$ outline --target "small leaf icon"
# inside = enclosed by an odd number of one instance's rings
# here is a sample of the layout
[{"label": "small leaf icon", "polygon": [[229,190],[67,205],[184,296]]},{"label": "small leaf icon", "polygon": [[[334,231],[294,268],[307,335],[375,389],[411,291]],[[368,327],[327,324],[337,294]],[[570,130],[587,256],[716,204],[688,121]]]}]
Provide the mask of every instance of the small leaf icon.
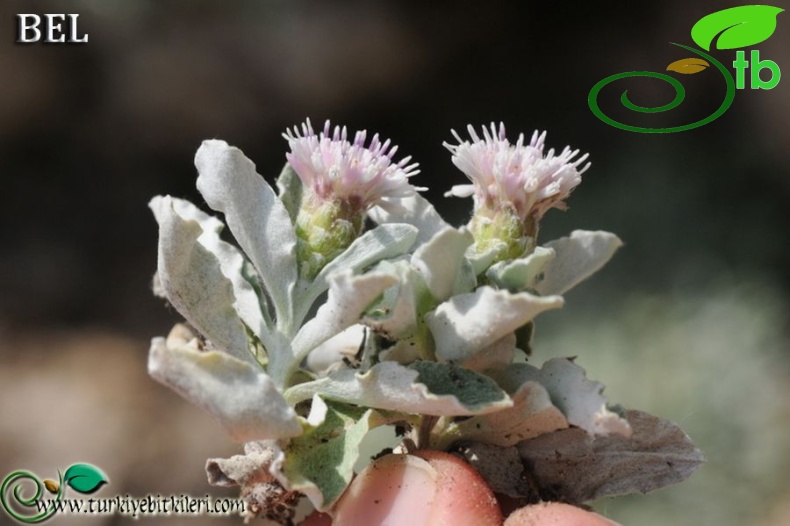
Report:
[{"label": "small leaf icon", "polygon": [[693,58],[680,59],[667,66],[666,71],[672,71],[683,74],[691,74],[700,72],[711,65],[703,59],[691,57]]},{"label": "small leaf icon", "polygon": [[89,494],[94,492],[103,484],[109,482],[107,476],[98,468],[89,464],[74,464],[67,469],[64,475],[64,482],[72,488],[80,493]]},{"label": "small leaf icon", "polygon": [[44,479],[43,483],[45,487],[50,493],[55,494],[57,493],[60,487],[59,483],[56,481],[49,479]]},{"label": "small leaf icon", "polygon": [[716,43],[716,49],[733,49],[751,46],[762,42],[770,37],[776,29],[776,16],[785,9],[764,5],[747,5],[727,9],[715,12],[702,18],[692,27],[691,36],[694,42],[708,52],[715,37],[720,35]]}]

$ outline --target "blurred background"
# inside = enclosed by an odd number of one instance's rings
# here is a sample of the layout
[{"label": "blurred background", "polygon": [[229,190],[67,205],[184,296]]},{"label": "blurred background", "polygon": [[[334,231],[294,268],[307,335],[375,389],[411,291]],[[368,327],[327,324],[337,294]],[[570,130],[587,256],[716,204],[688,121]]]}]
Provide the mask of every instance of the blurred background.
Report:
[{"label": "blurred background", "polygon": [[[145,369],[149,338],[165,334],[178,317],[149,291],[156,263],[156,225],[146,205],[154,194],[171,194],[205,205],[195,188],[194,154],[202,139],[221,138],[241,148],[271,183],[283,164],[286,145],[280,133],[310,117],[316,126],[326,120],[389,137],[422,166],[414,184],[426,186],[439,211],[455,225],[466,221],[472,202],[440,197],[451,185],[465,182],[441,143],[453,140],[450,130],[504,121],[513,140],[519,132],[548,129],[547,145],[560,149],[567,144],[590,153],[593,164],[564,212],[552,211],[543,222],[542,242],[579,228],[615,231],[626,245],[600,274],[567,296],[567,307],[540,317],[533,361],[574,354],[591,377],[606,384],[609,400],[679,422],[706,454],[709,462],[684,484],[645,496],[601,500],[596,509],[627,525],[790,525],[790,347],[790,234],[790,79],[771,90],[739,90],[732,106],[720,119],[695,130],[672,134],[637,134],[616,129],[599,121],[586,106],[589,88],[608,75],[633,70],[663,71],[668,64],[690,54],[668,42],[691,44],[690,29],[704,15],[739,3],[672,0],[649,4],[545,2],[403,2],[235,1],[11,0],[0,6],[0,476],[24,468],[48,478],[78,460],[99,465],[112,481],[103,494],[236,495],[207,485],[203,469],[204,458],[240,451],[208,416],[148,378]],[[612,113],[634,124],[664,126],[690,122],[712,112],[724,97],[724,83],[714,70],[684,77],[688,98],[671,116]],[[15,13],[79,13],[79,31],[89,33],[89,43],[79,45],[16,44]],[[635,80],[601,96],[604,110],[626,87],[636,103],[659,106],[673,97],[668,86]],[[782,13],[774,36],[754,48],[790,72],[790,15]],[[167,519],[168,524],[238,523],[238,519]],[[79,519],[78,524],[128,524],[129,518]],[[714,56],[729,66],[735,51],[715,51]]]}]

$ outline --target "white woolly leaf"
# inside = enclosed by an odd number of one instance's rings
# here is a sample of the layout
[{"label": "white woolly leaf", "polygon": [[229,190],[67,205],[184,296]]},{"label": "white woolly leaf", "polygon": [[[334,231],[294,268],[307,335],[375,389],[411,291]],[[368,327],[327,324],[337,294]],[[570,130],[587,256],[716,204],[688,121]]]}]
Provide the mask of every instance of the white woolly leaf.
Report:
[{"label": "white woolly leaf", "polygon": [[501,369],[509,366],[512,362],[515,356],[517,339],[515,334],[511,332],[476,353],[469,359],[459,364],[463,367],[477,371],[484,372],[488,370]]},{"label": "white woolly leaf", "polygon": [[359,322],[367,308],[389,287],[397,283],[396,277],[391,274],[380,272],[371,272],[361,275],[354,275],[349,271],[334,274],[330,280],[330,287],[327,302],[318,309],[315,317],[306,323],[294,338],[292,345],[295,356],[299,359],[303,358],[307,353],[343,330]]},{"label": "white woolly leaf", "polygon": [[407,367],[391,361],[378,363],[365,373],[350,369],[343,369],[315,381],[301,384],[289,388],[284,395],[292,405],[318,394],[326,399],[373,408],[398,411],[413,414],[455,416],[481,414],[512,406],[512,401],[489,377],[453,365],[430,362],[416,362]]},{"label": "white woolly leaf", "polygon": [[149,355],[148,372],[153,378],[176,391],[188,400],[216,417],[226,429],[232,438],[241,442],[253,440],[294,437],[301,434],[302,430],[295,413],[275,387],[274,383],[258,366],[237,359],[225,353],[214,351],[201,351],[186,344],[174,345],[162,338],[153,338]]},{"label": "white woolly leaf", "polygon": [[602,267],[614,254],[617,249],[622,245],[622,241],[615,235],[607,232],[595,231],[597,232],[576,230],[568,237],[561,238],[546,244],[546,248],[553,249],[557,255],[545,268],[542,280],[537,283],[535,288],[541,295],[562,294],[590,276]]},{"label": "white woolly leaf", "polygon": [[443,230],[451,227],[441,217],[430,202],[418,194],[412,196],[390,200],[386,210],[380,207],[375,207],[369,211],[369,216],[377,223],[381,225],[391,223],[404,223],[412,225],[418,229],[418,235],[414,245],[419,246],[426,242]]},{"label": "white woolly leaf", "polygon": [[157,275],[160,287],[176,310],[218,348],[224,350],[245,361],[254,361],[249,348],[247,335],[240,314],[253,330],[264,336],[268,334],[260,309],[257,297],[249,284],[242,277],[240,267],[243,263],[243,258],[233,247],[219,240],[217,233],[222,227],[221,222],[202,213],[187,202],[167,197],[154,197],[150,205],[159,224],[158,267]]},{"label": "white woolly leaf", "polygon": [[553,405],[545,388],[536,382],[525,382],[511,397],[514,406],[496,412],[472,417],[452,424],[441,432],[431,445],[438,449],[445,449],[458,440],[476,441],[503,447],[512,446],[527,439],[568,427],[568,422],[562,413]]},{"label": "white woolly leaf", "polygon": [[486,276],[500,288],[509,290],[513,292],[534,289],[545,268],[555,257],[554,250],[541,247],[536,247],[533,253],[524,258],[499,262],[491,266],[486,272]]},{"label": "white woolly leaf", "polygon": [[552,403],[561,410],[570,424],[581,428],[593,435],[619,434],[627,437],[631,432],[628,422],[606,408],[607,400],[602,394],[604,385],[587,379],[584,369],[566,358],[553,358],[544,363],[541,370],[527,364],[514,364],[504,371],[491,373],[506,391],[512,391],[525,382],[536,381],[545,387],[551,397]]},{"label": "white woolly leaf", "polygon": [[369,310],[363,321],[366,326],[394,341],[412,335],[417,323],[417,308],[418,296],[426,287],[407,262],[401,260],[394,262],[384,261],[375,267],[375,271],[391,274],[396,281],[396,285],[387,290],[381,301]]},{"label": "white woolly leaf", "polygon": [[306,315],[313,303],[329,287],[329,277],[336,272],[344,270],[360,271],[381,260],[396,257],[408,251],[417,236],[417,231],[413,226],[406,224],[390,224],[379,226],[357,238],[347,249],[336,258],[325,266],[314,280],[308,284],[302,284],[303,288],[297,294],[297,312],[296,319],[299,323]]},{"label": "white woolly leaf", "polygon": [[360,324],[355,324],[333,336],[312,350],[309,354],[306,361],[306,365],[308,369],[320,375],[324,375],[330,372],[330,368],[339,366],[344,358],[350,359],[354,357],[358,352],[365,337],[365,326]]},{"label": "white woolly leaf", "polygon": [[436,342],[436,356],[443,361],[463,362],[470,359],[478,352],[492,344],[507,334],[524,325],[538,314],[546,310],[561,307],[564,302],[560,296],[539,297],[525,292],[514,293],[485,286],[479,288],[472,293],[457,295],[438,306],[436,310],[426,315],[426,322],[432,333]]},{"label": "white woolly leaf", "polygon": [[278,328],[287,333],[290,329],[292,318],[292,296],[297,277],[296,252],[296,234],[287,210],[264,179],[256,172],[255,165],[239,150],[220,140],[208,140],[203,142],[195,157],[195,164],[199,173],[197,184],[199,190],[211,208],[223,214],[232,233],[257,270],[270,297],[275,310]]},{"label": "white woolly leaf", "polygon": [[411,263],[416,272],[420,274],[434,298],[440,301],[447,299],[454,293],[462,292],[457,289],[458,276],[465,261],[464,254],[467,248],[473,243],[474,239],[469,231],[464,229],[445,228],[416,249],[411,259]]},{"label": "white woolly leaf", "polygon": [[284,205],[290,216],[292,223],[296,224],[297,217],[302,198],[303,190],[303,185],[298,175],[290,164],[286,163],[276,181],[276,185],[279,191],[279,198]]},{"label": "white woolly leaf", "polygon": [[491,267],[496,258],[503,250],[507,248],[505,243],[502,240],[494,243],[484,252],[477,252],[477,245],[473,245],[466,251],[466,258],[471,266],[476,277]]}]

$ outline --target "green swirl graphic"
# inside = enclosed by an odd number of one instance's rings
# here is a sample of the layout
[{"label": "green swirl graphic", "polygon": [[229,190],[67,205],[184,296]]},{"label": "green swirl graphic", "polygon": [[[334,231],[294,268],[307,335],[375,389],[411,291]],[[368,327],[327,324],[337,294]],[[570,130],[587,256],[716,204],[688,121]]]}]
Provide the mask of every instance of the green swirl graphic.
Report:
[{"label": "green swirl graphic", "polygon": [[[33,496],[26,498],[21,494],[24,488],[22,483],[17,483],[13,488],[12,492],[15,503],[19,506],[28,508],[39,509],[36,505],[43,493],[44,485],[40,478],[30,472],[22,470],[11,472],[4,480],[0,488],[0,503],[7,514],[18,521],[30,524],[42,522],[53,516],[56,512],[55,507],[49,506],[46,510],[34,515],[22,515],[11,506],[7,499],[7,494],[10,486],[18,481],[26,479],[34,481],[35,487],[35,492]],[[64,487],[62,474],[58,473],[59,479],[59,485],[58,492],[55,498],[58,501],[62,500]]]},{"label": "green swirl graphic", "polygon": [[657,128],[634,126],[619,122],[607,116],[600,108],[597,101],[598,94],[606,85],[619,79],[631,77],[647,77],[656,78],[669,83],[675,90],[675,98],[667,104],[656,107],[644,107],[633,103],[628,99],[627,90],[622,93],[621,100],[623,106],[633,111],[645,113],[657,113],[673,109],[683,102],[685,95],[685,90],[680,82],[666,74],[646,71],[635,71],[616,74],[605,78],[594,85],[588,96],[588,103],[591,110],[600,120],[614,127],[628,131],[643,133],[670,133],[684,131],[696,128],[709,123],[721,116],[730,106],[734,100],[736,89],[734,80],[730,72],[718,61],[704,52],[681,44],[671,43],[675,45],[697,54],[716,66],[725,79],[727,91],[723,102],[713,114],[693,123],[673,127]]}]

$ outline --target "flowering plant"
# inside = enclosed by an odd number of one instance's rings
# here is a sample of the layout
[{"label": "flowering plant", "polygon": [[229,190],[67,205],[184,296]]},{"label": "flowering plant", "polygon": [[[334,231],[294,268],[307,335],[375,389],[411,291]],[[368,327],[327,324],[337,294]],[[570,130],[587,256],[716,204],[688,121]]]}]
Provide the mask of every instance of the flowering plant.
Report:
[{"label": "flowering plant", "polygon": [[[564,293],[602,267],[622,244],[614,234],[581,230],[541,246],[537,241],[539,221],[550,208],[561,208],[589,166],[577,151],[544,152],[545,133],[509,143],[503,126],[484,129],[482,140],[470,126],[471,140],[445,145],[471,184],[452,187],[450,195],[474,197],[474,212],[467,227],[450,227],[408,181],[419,170],[407,157],[395,163],[396,146],[359,131],[350,143],[346,129],[327,125],[316,135],[309,121],[284,135],[290,149],[275,192],[240,151],[219,140],[204,141],[197,153],[198,188],[210,208],[222,215],[239,247],[221,239],[223,223],[186,201],[168,196],[156,196],[150,204],[160,228],[155,292],[169,301],[189,324],[176,326],[167,338],[153,338],[149,359],[149,374],[215,416],[234,439],[245,443],[245,454],[207,462],[211,483],[241,486],[248,512],[289,524],[296,502],[305,495],[318,510],[330,510],[363,464],[359,447],[374,428],[392,429],[396,448],[452,450],[464,455],[494,490],[528,502],[548,498],[580,503],[601,496],[649,490],[687,478],[702,460],[699,452],[677,426],[644,413],[611,408],[602,394],[603,385],[589,380],[573,359],[555,358],[538,367],[526,363],[536,315],[562,306]],[[516,458],[508,470],[490,469],[494,455]],[[377,226],[365,232],[368,218]]]}]

